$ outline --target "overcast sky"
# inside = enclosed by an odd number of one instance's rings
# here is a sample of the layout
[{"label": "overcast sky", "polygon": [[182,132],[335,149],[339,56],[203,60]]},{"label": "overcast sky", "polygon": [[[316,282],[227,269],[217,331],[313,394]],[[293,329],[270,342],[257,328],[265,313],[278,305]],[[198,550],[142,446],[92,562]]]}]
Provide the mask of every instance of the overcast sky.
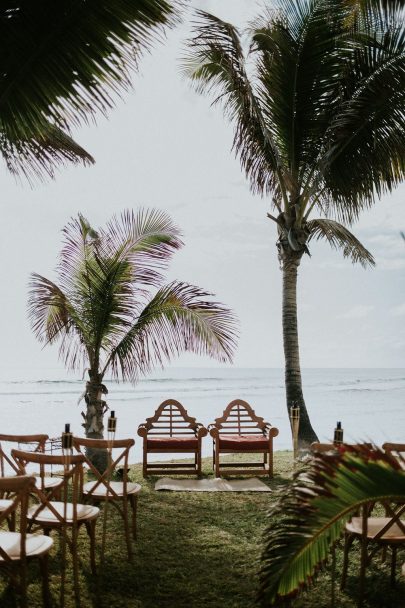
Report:
[{"label": "overcast sky", "polygon": [[[223,119],[220,108],[212,108],[208,99],[197,95],[180,77],[179,66],[182,42],[191,30],[187,19],[167,40],[142,61],[140,74],[134,77],[134,91],[118,102],[108,119],[100,118],[97,125],[78,130],[74,136],[96,158],[96,165],[90,168],[72,167],[61,169],[53,182],[35,185],[33,190],[26,184],[16,184],[4,167],[0,168],[1,190],[0,289],[1,305],[0,328],[0,368],[2,372],[30,367],[42,378],[59,367],[56,349],[42,349],[30,331],[26,311],[28,276],[33,271],[53,278],[61,241],[61,228],[80,210],[96,228],[124,208],[155,207],[167,210],[182,229],[186,245],[173,259],[168,278],[186,281],[208,289],[237,313],[241,326],[241,336],[234,364],[245,367],[283,367],[281,321],[281,273],[277,264],[275,224],[266,219],[269,202],[251,194],[236,160],[231,153],[232,127]],[[404,186],[363,215],[353,231],[375,256],[378,267],[366,271],[345,260],[325,243],[312,244],[312,258],[304,257],[300,270],[298,295],[301,362],[303,367],[403,367],[405,358],[405,244],[400,237],[400,230],[405,230]],[[242,26],[253,17],[262,4],[246,0],[195,0],[192,4]],[[212,366],[214,361],[185,355],[175,362],[176,366]]]}]

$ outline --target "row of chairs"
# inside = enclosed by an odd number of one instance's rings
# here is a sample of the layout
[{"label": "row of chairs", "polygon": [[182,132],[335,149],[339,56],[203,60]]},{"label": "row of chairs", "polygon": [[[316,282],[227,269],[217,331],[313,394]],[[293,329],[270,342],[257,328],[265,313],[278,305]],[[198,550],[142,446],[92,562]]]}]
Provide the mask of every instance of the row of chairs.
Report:
[{"label": "row of chairs", "polygon": [[[16,475],[0,478],[0,523],[7,521],[8,531],[0,530],[0,567],[7,568],[18,566],[20,570],[20,588],[23,606],[26,601],[26,562],[37,557],[41,564],[44,604],[48,605],[49,599],[47,557],[53,543],[49,535],[53,529],[59,532],[62,545],[71,551],[73,563],[73,572],[77,577],[78,561],[77,541],[80,528],[85,527],[90,541],[90,564],[92,573],[96,574],[96,524],[100,513],[99,504],[104,503],[104,523],[106,523],[107,509],[110,504],[118,510],[123,520],[128,559],[132,559],[132,547],[131,538],[136,539],[136,523],[137,501],[141,486],[128,480],[129,451],[134,444],[134,439],[97,440],[73,437],[73,450],[58,455],[43,453],[49,437],[45,435],[0,435],[0,460],[2,474],[6,463]],[[109,457],[106,470],[101,474],[86,456],[86,450],[106,450]],[[1,446],[3,442],[29,446],[33,451],[13,449],[9,455]],[[26,475],[27,470],[34,465],[39,468],[39,476]],[[50,477],[47,473],[49,467],[58,468],[61,475]],[[83,466],[87,466],[93,479],[85,483]],[[118,466],[122,472],[122,480],[112,479]],[[34,504],[28,505],[28,494],[34,498]],[[19,518],[21,528],[16,532],[16,522]],[[102,556],[104,549],[105,538],[103,534]],[[17,510],[21,511],[16,519]]]},{"label": "row of chairs", "polygon": [[[405,520],[403,516],[405,512],[405,503],[391,502],[383,499],[379,504],[371,503],[363,506],[360,513],[355,513],[345,525],[342,576],[341,585],[342,590],[346,587],[349,561],[349,554],[354,542],[359,541],[361,549],[360,560],[360,574],[359,579],[360,587],[358,607],[362,605],[365,588],[365,577],[366,569],[370,564],[373,557],[379,549],[383,549],[383,556],[385,561],[387,549],[391,552],[390,582],[391,586],[395,586],[396,576],[397,554],[399,549],[405,549]],[[382,445],[382,450],[391,458],[398,459],[401,465],[405,467],[405,444],[387,442]],[[316,443],[311,444],[311,451],[316,455],[339,450],[340,447],[330,443]],[[373,444],[356,444],[363,449],[365,454],[373,448]],[[376,508],[384,511],[384,515],[375,515]],[[405,576],[405,563],[401,569]],[[343,444],[342,449],[347,449],[347,445]]]},{"label": "row of chairs", "polygon": [[[246,401],[239,399],[232,400],[224,411],[222,416],[206,428],[194,418],[189,416],[186,410],[178,400],[167,399],[156,409],[155,414],[138,427],[138,435],[143,438],[143,475],[186,474],[201,475],[201,450],[202,440],[209,432],[213,440],[213,467],[216,477],[224,475],[273,475],[273,438],[279,434],[278,429],[257,415]],[[194,456],[194,462],[148,462],[148,454],[190,454]],[[263,456],[262,462],[226,462],[220,459],[222,455],[231,453],[248,454],[259,454]]]}]

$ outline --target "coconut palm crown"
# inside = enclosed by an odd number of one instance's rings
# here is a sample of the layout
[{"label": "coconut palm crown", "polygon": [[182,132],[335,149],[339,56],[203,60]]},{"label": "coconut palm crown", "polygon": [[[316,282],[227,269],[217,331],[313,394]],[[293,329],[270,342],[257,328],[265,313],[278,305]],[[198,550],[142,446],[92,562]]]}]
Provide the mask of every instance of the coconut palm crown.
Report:
[{"label": "coconut palm crown", "polygon": [[0,151],[11,173],[25,175],[30,181],[34,177],[53,176],[55,167],[66,162],[93,162],[92,156],[71,138],[71,129],[96,118],[97,114],[106,114],[119,94],[129,88],[131,72],[137,69],[140,56],[162,37],[165,29],[174,25],[178,19],[179,3],[175,0],[138,0],[131,2],[124,0],[59,0],[55,2],[48,0],[4,0],[0,8]]},{"label": "coconut palm crown", "polygon": [[349,2],[345,0],[275,0],[268,11],[252,23],[243,36],[236,27],[206,12],[198,12],[193,39],[189,40],[182,70],[199,92],[210,94],[234,125],[233,147],[253,191],[269,199],[268,218],[276,224],[278,236],[277,247],[283,274],[283,331],[287,407],[295,402],[301,406],[300,445],[307,444],[316,438],[308,417],[303,395],[298,343],[297,305],[297,272],[303,253],[309,253],[310,242],[323,239],[351,260],[365,267],[374,265],[373,257],[348,228],[358,217],[361,210],[371,206],[379,196],[395,187],[404,176],[404,119],[405,75],[403,20],[396,15],[403,2]]},{"label": "coconut palm crown", "polygon": [[102,396],[106,389],[102,382],[107,371],[114,377],[133,382],[164,362],[185,351],[211,356],[221,361],[228,361],[232,358],[236,337],[236,323],[233,313],[222,305],[211,300],[208,293],[198,287],[177,281],[164,285],[162,273],[174,252],[182,246],[179,231],[167,214],[156,210],[141,210],[136,213],[127,211],[112,219],[105,228],[95,231],[83,216],[71,220],[64,229],[64,244],[57,269],[58,283],[37,274],[31,276],[29,299],[29,316],[34,334],[45,344],[59,343],[61,356],[70,370],[88,369],[89,379],[86,386],[87,409],[84,425],[87,437],[99,438],[103,437],[103,415],[106,409]]}]

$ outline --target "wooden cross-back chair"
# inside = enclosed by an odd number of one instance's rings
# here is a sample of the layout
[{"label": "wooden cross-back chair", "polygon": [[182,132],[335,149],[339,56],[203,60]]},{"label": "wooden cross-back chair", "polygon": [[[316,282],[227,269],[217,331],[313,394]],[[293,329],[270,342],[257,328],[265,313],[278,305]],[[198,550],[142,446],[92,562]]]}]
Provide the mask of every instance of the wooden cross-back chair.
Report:
[{"label": "wooden cross-back chair", "polygon": [[[143,438],[143,475],[182,474],[201,474],[201,447],[202,437],[207,436],[207,429],[194,418],[189,416],[186,410],[181,403],[173,399],[167,399],[160,404],[153,417],[147,418],[146,422],[138,426],[138,435]],[[192,454],[195,461],[191,463],[183,462],[170,462],[164,463],[148,462],[148,454]]]},{"label": "wooden cross-back chair", "polygon": [[[216,477],[223,475],[273,475],[273,438],[277,436],[279,432],[277,428],[266,422],[261,417],[257,416],[252,408],[246,401],[239,399],[234,399],[227,407],[220,418],[216,419],[208,428],[213,440],[213,465]],[[257,453],[263,455],[263,462],[220,462],[221,455],[230,453],[250,454]]]},{"label": "wooden cross-back chair", "polygon": [[[27,465],[32,464],[38,464],[40,469],[41,484],[37,483],[33,492],[40,503],[28,508],[27,518],[29,529],[42,529],[46,535],[53,530],[60,532],[62,541],[66,543],[72,554],[73,568],[76,577],[78,564],[77,540],[79,529],[84,525],[90,540],[90,562],[92,573],[96,573],[95,552],[95,524],[100,511],[97,507],[80,503],[79,498],[82,492],[83,476],[83,464],[86,460],[82,454],[52,455],[12,450],[12,456],[18,464],[20,470],[23,474]],[[47,465],[57,466],[63,470],[62,486],[45,492],[43,488],[43,481]]]},{"label": "wooden cross-back chair", "polygon": [[380,501],[385,510],[385,516],[372,516],[368,505],[362,506],[361,517],[354,517],[345,525],[345,538],[341,588],[346,586],[349,552],[354,540],[359,540],[361,544],[360,571],[359,579],[360,585],[358,606],[362,606],[365,584],[365,575],[367,567],[378,550],[382,548],[385,554],[386,549],[391,549],[391,569],[390,578],[391,586],[395,586],[396,574],[396,564],[397,552],[399,548],[405,548],[405,504],[391,504],[385,501]]},{"label": "wooden cross-back chair", "polygon": [[[136,523],[137,501],[141,486],[128,480],[128,469],[129,451],[136,442],[132,439],[120,439],[108,440],[92,439],[73,437],[73,444],[76,450],[84,456],[86,463],[96,480],[85,482],[82,489],[83,501],[98,504],[102,502],[112,504],[118,511],[123,519],[125,536],[128,554],[128,558],[132,560],[132,550],[130,528],[128,513],[128,502],[131,509],[131,522],[132,536],[136,540]],[[97,450],[107,450],[109,454],[109,464],[104,472],[100,473],[84,453],[89,449],[93,452]],[[122,471],[122,480],[117,481],[112,479],[119,464]]]},{"label": "wooden cross-back chair", "polygon": [[27,574],[26,569],[28,561],[35,559],[39,560],[42,577],[42,584],[43,602],[45,606],[49,605],[48,573],[47,560],[48,553],[53,543],[52,539],[44,535],[32,534],[27,534],[27,513],[29,496],[35,489],[35,478],[31,476],[0,477],[0,491],[14,497],[9,500],[9,507],[0,512],[0,528],[5,520],[9,523],[10,517],[19,523],[19,531],[14,530],[8,531],[0,529],[0,569],[5,570],[14,586],[18,588],[21,600],[21,606],[27,607]]},{"label": "wooden cross-back chair", "polygon": [[[12,457],[11,452],[9,454],[4,446],[9,444],[15,448],[40,453],[46,452],[46,446],[49,439],[48,435],[44,434],[20,435],[0,434],[0,468],[1,476],[19,474],[20,472],[17,464]],[[54,477],[47,475],[42,477],[42,490],[48,491],[61,485],[64,482],[58,477]]]}]

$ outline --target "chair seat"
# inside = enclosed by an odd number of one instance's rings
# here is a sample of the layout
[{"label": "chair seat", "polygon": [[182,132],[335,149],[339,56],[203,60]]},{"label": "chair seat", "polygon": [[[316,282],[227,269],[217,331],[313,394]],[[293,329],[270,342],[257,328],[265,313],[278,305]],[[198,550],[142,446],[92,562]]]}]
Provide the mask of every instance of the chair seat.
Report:
[{"label": "chair seat", "polygon": [[12,500],[4,499],[0,499],[0,512],[3,511],[4,511],[8,508],[13,504],[13,502]]},{"label": "chair seat", "polygon": [[[54,542],[50,537],[40,534],[26,534],[26,553],[27,557],[38,556],[48,551]],[[17,532],[0,531],[0,546],[12,560],[19,560],[20,558],[21,535]],[[0,562],[5,561],[0,553]]]},{"label": "chair seat", "polygon": [[[381,517],[369,517],[367,521],[368,522],[367,529],[367,539],[372,540],[391,520],[391,518]],[[379,540],[379,542],[386,540],[392,541],[405,542],[405,534],[397,524],[393,524],[384,534]],[[362,518],[358,517],[353,517],[346,525],[346,530],[351,533],[361,535],[362,533]],[[401,524],[405,526],[405,520],[401,520]]]},{"label": "chair seat", "polygon": [[219,446],[221,450],[224,449],[236,450],[241,449],[242,451],[253,450],[264,450],[269,451],[269,439],[262,435],[263,434],[257,435],[250,434],[244,435],[223,435],[219,434]]},{"label": "chair seat", "polygon": [[[42,523],[49,524],[53,522],[60,524],[59,520],[53,512],[47,507],[46,507],[36,514],[38,510],[38,506],[34,506],[28,509],[27,516],[29,520],[33,520],[37,523]],[[99,513],[99,509],[94,506],[81,504],[77,504],[77,522],[94,519]],[[63,502],[53,501],[49,504],[64,518],[64,510],[65,506]],[[66,508],[66,521],[71,524],[73,520],[73,503],[67,503]]]},{"label": "chair seat", "polygon": [[198,449],[198,440],[195,436],[181,437],[172,437],[169,436],[165,437],[148,437],[147,442],[147,449],[169,449],[173,451],[176,449],[182,449],[180,450],[188,449],[192,450]]},{"label": "chair seat", "polygon": [[[107,494],[107,489],[105,485],[101,482],[92,492],[92,488],[94,488],[97,482],[92,481],[84,484],[83,489],[83,493],[87,495],[92,495],[96,497],[105,497]],[[123,482],[114,482],[109,482],[109,485],[114,492],[119,496],[124,496],[124,486]],[[131,495],[139,493],[141,489],[141,485],[136,483],[128,482],[126,485],[126,494]],[[110,491],[108,496],[113,497]]]}]

